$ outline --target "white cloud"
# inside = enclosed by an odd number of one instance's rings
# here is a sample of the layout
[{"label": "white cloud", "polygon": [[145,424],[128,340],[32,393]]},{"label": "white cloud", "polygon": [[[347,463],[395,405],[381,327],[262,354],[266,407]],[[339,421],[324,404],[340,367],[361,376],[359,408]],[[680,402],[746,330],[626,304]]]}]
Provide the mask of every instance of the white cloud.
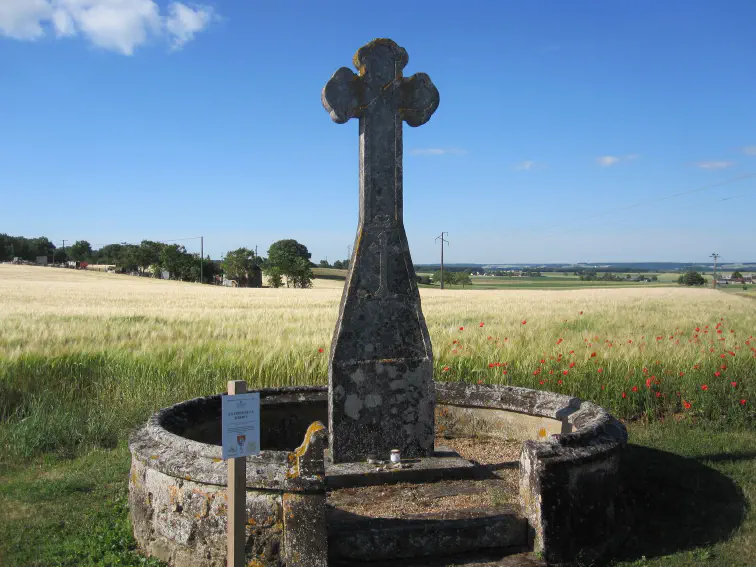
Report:
[{"label": "white cloud", "polygon": [[0,34],[19,40],[33,40],[43,36],[45,32],[41,25],[41,21],[48,19],[52,16],[53,10],[47,0],[1,0],[0,5]]},{"label": "white cloud", "polygon": [[421,148],[419,149],[414,149],[409,152],[413,155],[449,155],[447,154],[460,155],[468,153],[466,150],[457,148]]},{"label": "white cloud", "polygon": [[620,161],[620,157],[610,156],[603,156],[595,159],[601,166],[606,167],[612,166]]},{"label": "white cloud", "polygon": [[743,148],[743,152],[747,155],[749,155],[756,156],[756,146],[747,146]]},{"label": "white cloud", "polygon": [[213,12],[211,8],[199,6],[194,10],[181,3],[174,3],[169,6],[169,15],[166,19],[165,27],[174,36],[173,43],[175,48],[179,48],[189,41],[193,39],[194,34],[204,29],[209,24],[213,17]]},{"label": "white cloud", "polygon": [[161,15],[159,7],[155,0],[0,0],[0,34],[16,39],[33,40],[42,38],[50,28],[57,37],[83,36],[95,45],[131,56],[137,47],[146,44],[151,38],[168,39],[176,49],[192,39],[196,33],[206,28],[214,17],[212,8],[199,5],[192,7],[175,1],[168,6],[167,15]]},{"label": "white cloud", "polygon": [[609,167],[614,165],[622,161],[631,161],[639,158],[641,156],[638,154],[629,154],[621,157],[615,156],[603,156],[596,158],[597,163],[598,163],[603,167]]},{"label": "white cloud", "polygon": [[536,164],[536,162],[531,160],[526,160],[516,165],[515,165],[514,169],[519,170],[529,170],[533,168]]},{"label": "white cloud", "polygon": [[704,161],[696,163],[696,166],[703,169],[707,169],[711,170],[728,168],[736,164],[730,161]]}]

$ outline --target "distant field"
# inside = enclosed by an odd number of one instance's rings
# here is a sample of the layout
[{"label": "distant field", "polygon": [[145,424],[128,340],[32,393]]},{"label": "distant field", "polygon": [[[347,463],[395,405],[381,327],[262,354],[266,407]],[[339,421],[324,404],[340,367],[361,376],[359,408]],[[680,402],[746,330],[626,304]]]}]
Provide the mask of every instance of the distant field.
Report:
[{"label": "distant field", "polygon": [[315,278],[345,280],[349,270],[342,269],[326,268],[313,268],[313,274]]}]

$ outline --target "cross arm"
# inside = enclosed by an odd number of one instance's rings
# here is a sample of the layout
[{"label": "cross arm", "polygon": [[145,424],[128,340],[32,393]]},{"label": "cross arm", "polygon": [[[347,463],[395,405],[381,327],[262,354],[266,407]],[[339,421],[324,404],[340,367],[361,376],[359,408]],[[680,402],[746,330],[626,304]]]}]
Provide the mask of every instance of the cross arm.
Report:
[{"label": "cross arm", "polygon": [[403,119],[409,126],[414,127],[420,126],[426,123],[438,107],[440,102],[439,92],[427,74],[423,73],[417,73],[403,80],[401,86],[401,96],[400,111]]},{"label": "cross arm", "polygon": [[321,97],[323,106],[329,113],[333,121],[340,124],[347,122],[350,118],[359,116],[360,108],[361,90],[362,86],[358,76],[345,66],[336,71],[332,77],[323,88]]}]

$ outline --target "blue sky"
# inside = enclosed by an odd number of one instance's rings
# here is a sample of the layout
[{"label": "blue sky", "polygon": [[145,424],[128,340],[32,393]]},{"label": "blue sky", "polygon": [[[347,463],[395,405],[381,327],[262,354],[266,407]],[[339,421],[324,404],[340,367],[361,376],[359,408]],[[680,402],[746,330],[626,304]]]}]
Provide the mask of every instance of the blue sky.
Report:
[{"label": "blue sky", "polygon": [[[220,1],[201,4],[138,0],[0,0],[0,232],[98,244],[205,236],[205,251],[215,259],[232,248],[258,246],[262,254],[275,239],[294,238],[307,245],[315,261],[343,259],[356,234],[358,193],[358,122],[335,125],[321,105],[320,91],[337,67],[350,66],[354,50],[375,37],[389,37],[407,49],[410,61],[404,73],[427,72],[441,93],[440,107],[422,128],[404,127],[405,223],[414,262],[437,262],[436,234],[449,231],[448,262],[704,261],[714,251],[725,261],[755,261],[756,221],[756,167],[756,75],[754,71],[756,2],[744,1],[468,1],[351,3]],[[186,248],[198,252],[198,241],[189,240]]]}]

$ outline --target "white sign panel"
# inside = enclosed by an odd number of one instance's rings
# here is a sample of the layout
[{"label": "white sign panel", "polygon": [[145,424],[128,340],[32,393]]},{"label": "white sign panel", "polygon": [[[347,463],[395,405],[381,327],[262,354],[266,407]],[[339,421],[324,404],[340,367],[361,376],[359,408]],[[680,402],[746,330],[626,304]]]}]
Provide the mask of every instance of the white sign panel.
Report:
[{"label": "white sign panel", "polygon": [[225,459],[242,457],[260,454],[260,396],[259,392],[234,395],[221,395],[222,403],[222,458]]}]

